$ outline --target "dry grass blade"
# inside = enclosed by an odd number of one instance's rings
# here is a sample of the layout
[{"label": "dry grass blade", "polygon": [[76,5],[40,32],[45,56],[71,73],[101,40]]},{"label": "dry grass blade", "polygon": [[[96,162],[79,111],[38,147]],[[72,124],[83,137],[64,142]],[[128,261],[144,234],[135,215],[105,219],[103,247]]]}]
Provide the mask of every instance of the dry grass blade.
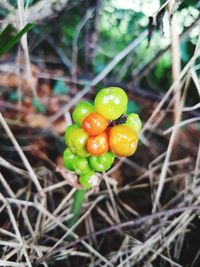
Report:
[{"label": "dry grass blade", "polygon": [[20,244],[25,258],[28,266],[31,267],[32,267],[32,265],[27,251],[24,245],[24,242],[21,235],[15,218],[11,208],[9,204],[3,196],[1,193],[0,198],[6,205],[7,210],[12,224],[17,237],[18,241]]},{"label": "dry grass blade", "polygon": [[33,182],[35,185],[38,191],[42,191],[42,188],[35,173],[32,168],[25,155],[18,143],[11,131],[2,114],[1,112],[0,114],[0,121],[3,127],[13,144],[22,160],[29,173],[30,177],[32,178]]},{"label": "dry grass blade", "polygon": [[4,260],[0,260],[0,266],[7,266],[12,267],[10,266],[15,267],[24,267],[25,265],[25,263],[18,263]]},{"label": "dry grass blade", "polygon": [[[158,206],[159,208],[159,202],[162,192],[168,168],[168,164],[170,159],[173,148],[176,140],[177,130],[178,129],[177,124],[180,122],[182,114],[182,110],[184,103],[185,97],[185,93],[187,90],[189,86],[190,80],[190,75],[188,75],[186,81],[182,98],[177,111],[176,112],[176,118],[175,125],[172,130],[172,132],[167,150],[163,166],[160,176],[159,183],[154,202],[152,211],[155,212],[157,208]],[[194,54],[192,58],[188,64],[189,64],[189,69],[194,66],[192,65],[194,64],[198,54],[199,54],[199,45],[200,39],[199,37]],[[176,80],[177,85],[177,87],[179,83],[177,82],[180,80]],[[180,73],[179,77],[181,75]],[[179,78],[180,77],[176,78],[179,79]]]},{"label": "dry grass blade", "polygon": [[[0,110],[0,138],[1,144],[0,168],[0,183],[2,189],[0,193],[0,241],[1,253],[0,266],[35,266],[113,266],[118,267],[131,266],[198,266],[200,259],[199,245],[200,183],[200,173],[199,112],[200,104],[196,98],[200,97],[199,72],[200,65],[196,63],[200,53],[197,28],[200,20],[197,11],[197,3],[192,7],[179,6],[182,1],[166,0],[156,12],[150,15],[153,22],[152,29],[147,30],[145,15],[140,12],[133,15],[131,10],[123,10],[110,1],[57,0],[25,0],[9,1],[5,0],[0,4],[2,8],[0,26],[4,27],[6,23],[13,22],[20,28],[32,20],[36,25],[30,33],[28,41],[26,35],[22,40],[22,44],[16,54],[17,46],[1,60],[0,75]],[[62,152],[66,146],[64,138],[65,126],[72,124],[71,108],[80,100],[86,98],[88,102],[94,100],[94,87],[97,92],[100,86],[120,86],[126,91],[129,99],[128,113],[139,112],[144,123],[144,127],[138,136],[140,140],[137,152],[131,158],[116,158],[114,165],[105,173],[97,173],[100,183],[88,192],[79,217],[69,226],[73,213],[71,208],[75,191],[83,189],[78,175],[64,167]],[[158,30],[169,4],[174,17],[171,25],[172,57],[170,62],[168,54],[170,39],[165,32],[162,38],[155,33],[150,46],[145,48],[152,30]],[[177,30],[176,16],[183,18],[182,32],[180,36],[183,68],[180,72],[179,43]],[[37,97],[44,109],[40,110],[32,99]],[[133,21],[143,22],[134,25],[134,34],[129,34]],[[142,11],[146,12],[145,6],[149,7],[148,0],[140,5]],[[169,71],[171,62],[173,66],[173,80]],[[173,114],[175,105],[175,120],[173,122]],[[112,39],[108,39],[112,31]],[[34,84],[31,83],[33,73]],[[191,47],[195,48],[188,52]]]},{"label": "dry grass blade", "polygon": [[51,122],[55,121],[56,120],[72,107],[85,95],[89,92],[91,88],[99,83],[102,79],[106,77],[109,72],[125,57],[135,48],[136,48],[147,35],[147,31],[145,31],[136,39],[134,39],[132,43],[131,43],[115,57],[114,58],[106,67],[104,70],[93,79],[91,81],[89,84],[90,85],[85,86],[83,90],[82,90],[67,104],[60,109],[56,114],[51,117]]}]

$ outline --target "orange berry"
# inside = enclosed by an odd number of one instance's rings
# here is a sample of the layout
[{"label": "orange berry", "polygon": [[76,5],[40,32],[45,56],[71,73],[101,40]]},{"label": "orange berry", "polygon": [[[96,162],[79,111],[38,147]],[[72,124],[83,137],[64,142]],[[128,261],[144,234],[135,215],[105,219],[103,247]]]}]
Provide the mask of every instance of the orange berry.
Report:
[{"label": "orange berry", "polygon": [[89,136],[93,136],[97,135],[101,133],[106,129],[108,125],[108,121],[103,117],[99,114],[94,112],[92,112],[83,120],[82,127],[88,134]]},{"label": "orange berry", "polygon": [[113,127],[112,127],[109,132],[109,144],[111,152],[120,157],[122,157],[131,156],[136,150],[138,143],[138,135],[136,131],[125,125],[118,125]]},{"label": "orange berry", "polygon": [[108,135],[104,132],[98,135],[93,137],[93,136],[88,138],[87,145],[87,150],[90,154],[94,156],[98,156],[104,154],[109,150]]}]

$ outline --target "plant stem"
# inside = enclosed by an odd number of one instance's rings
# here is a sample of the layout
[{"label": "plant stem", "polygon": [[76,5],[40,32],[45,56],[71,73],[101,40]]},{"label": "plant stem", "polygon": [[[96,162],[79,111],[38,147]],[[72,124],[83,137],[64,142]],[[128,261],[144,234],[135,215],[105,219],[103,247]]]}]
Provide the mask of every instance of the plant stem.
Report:
[{"label": "plant stem", "polygon": [[75,224],[78,219],[79,218],[81,209],[84,202],[85,196],[85,195],[87,191],[86,189],[80,189],[79,191],[79,189],[74,193],[72,206],[71,208],[71,212],[73,215],[73,216],[70,220],[68,224],[69,229],[70,228]]}]

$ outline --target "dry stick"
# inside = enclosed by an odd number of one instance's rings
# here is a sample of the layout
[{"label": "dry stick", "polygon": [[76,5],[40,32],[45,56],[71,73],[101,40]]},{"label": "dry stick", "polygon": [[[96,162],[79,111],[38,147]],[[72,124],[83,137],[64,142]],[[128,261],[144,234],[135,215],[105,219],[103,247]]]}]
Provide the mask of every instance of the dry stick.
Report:
[{"label": "dry stick", "polygon": [[14,6],[7,1],[1,1],[0,6],[1,6],[5,9],[7,9],[7,11],[12,12],[15,10]]},{"label": "dry stick", "polygon": [[[172,18],[171,23],[171,28],[170,26],[171,32],[171,43],[172,63],[172,77],[173,81],[177,81],[181,71],[180,49],[179,41],[179,37],[177,29],[178,25],[177,16],[177,14],[175,13]],[[177,122],[176,113],[179,107],[181,96],[180,91],[175,88],[174,89],[175,102],[174,105],[174,121]],[[175,5],[175,0],[169,0],[169,13],[171,16],[174,3]],[[177,86],[178,87],[179,87],[178,83]]]},{"label": "dry stick", "polygon": [[[163,97],[161,101],[159,103],[156,108],[153,112],[150,117],[146,122],[141,131],[142,135],[150,126],[151,128],[151,122],[152,124],[153,120],[160,111],[163,106],[169,97],[173,92],[175,87],[177,86],[178,82],[178,80],[174,82],[173,83],[167,92]],[[191,67],[194,61],[195,61],[199,54],[197,53],[196,52],[193,56],[183,69],[178,77],[179,81],[184,78],[184,77],[187,73]]]},{"label": "dry stick", "polygon": [[[167,47],[162,50],[161,50],[155,54],[153,58],[148,62],[141,67],[135,70],[134,69],[133,75],[135,83],[136,82],[140,81],[143,77],[147,75],[149,72],[156,64],[160,58],[161,57],[170,49],[170,45],[167,46]],[[181,40],[186,38],[193,29],[194,28],[200,25],[200,20],[198,17],[190,26],[185,28],[181,34],[180,37]]]},{"label": "dry stick", "polygon": [[71,69],[72,65],[71,61],[68,58],[65,52],[62,48],[58,46],[57,41],[55,41],[53,37],[49,35],[44,38],[43,36],[43,38],[47,40],[47,41],[55,51],[64,65],[69,69]]},{"label": "dry stick", "polygon": [[184,126],[190,123],[196,122],[200,120],[200,117],[196,117],[194,118],[193,118],[182,121],[179,123],[169,128],[163,132],[163,135],[167,135],[171,132],[172,132],[175,127],[177,129]]},{"label": "dry stick", "polygon": [[14,166],[10,163],[4,159],[0,156],[0,166],[2,166],[14,172],[16,172],[16,173],[26,177],[30,175],[27,174],[29,173],[19,168]]},{"label": "dry stick", "polygon": [[4,190],[5,188],[7,192],[10,197],[15,198],[16,198],[16,197],[13,191],[10,186],[7,182],[6,180],[1,173],[0,171],[0,181],[4,187]]},{"label": "dry stick", "polygon": [[116,222],[120,222],[120,220],[118,212],[116,203],[113,192],[110,185],[107,174],[104,171],[103,173],[103,177],[105,181],[108,191],[109,197],[110,197],[113,208],[114,214],[116,221]]},{"label": "dry stick", "polygon": [[18,251],[19,253],[19,249],[14,248],[13,250],[12,250],[7,254],[3,257],[2,256],[2,260],[6,260],[6,261],[12,257],[16,254],[17,254]]},{"label": "dry stick", "polygon": [[[166,176],[168,167],[168,165],[171,155],[173,147],[175,143],[177,131],[177,129],[178,128],[174,127],[172,131],[172,132],[167,150],[166,155],[160,177],[158,188],[156,194],[155,201],[154,199],[153,207],[152,211],[155,212],[157,207],[159,204],[160,197],[162,192]],[[180,103],[180,107],[178,109],[175,123],[175,127],[180,120],[182,112],[182,107],[183,107],[186,95],[190,82],[190,72],[187,76],[187,77],[183,93],[183,96]],[[194,53],[194,54],[192,58],[189,62],[190,63],[189,67],[191,68],[194,63],[196,58],[195,55],[200,53],[198,52],[200,41],[200,36],[199,36]]]},{"label": "dry stick", "polygon": [[79,218],[77,222],[70,228],[69,229],[56,243],[53,247],[52,246],[48,253],[50,255],[51,252],[52,254],[56,247],[59,247],[59,244],[65,240],[66,240],[67,236],[69,236],[76,227],[88,216],[91,211],[96,205],[97,203],[103,199],[103,196],[99,196],[92,204],[89,209],[85,212],[81,218]]},{"label": "dry stick", "polygon": [[[157,252],[153,254],[152,257],[152,262],[158,255],[158,254],[162,253],[162,252],[165,248],[170,247],[170,244],[176,240],[177,235],[178,235],[184,232],[184,230],[190,222],[194,219],[196,215],[195,214],[191,214],[191,210],[189,210],[187,214],[186,211],[173,221],[169,227],[165,230],[167,234],[167,232],[172,230],[169,237],[168,238],[165,242],[166,243],[162,244],[160,248],[155,251]],[[175,225],[177,226],[175,227],[177,228],[173,229]],[[180,220],[180,222],[177,221]]]},{"label": "dry stick", "polygon": [[[0,240],[0,245],[3,246],[8,246],[12,248],[19,248],[20,250],[21,246],[19,243],[11,241],[8,241]],[[25,243],[27,244],[24,244],[25,248],[27,249],[31,249],[32,247],[35,248],[36,246],[40,248],[43,252],[48,252],[48,251],[50,247],[48,246],[37,245],[29,244]]]},{"label": "dry stick", "polygon": [[12,267],[24,267],[25,265],[25,263],[18,263],[10,261],[2,260],[0,260],[0,266],[4,266],[5,267],[5,266]]},{"label": "dry stick", "polygon": [[[174,127],[172,131],[172,132],[169,143],[164,161],[163,167],[160,175],[158,187],[153,205],[152,213],[153,212],[155,212],[157,207],[159,206],[159,202],[162,192],[164,185],[169,163],[172,151],[176,140],[177,132],[177,127]],[[181,103],[176,113],[176,118],[175,116],[176,121],[175,122],[175,126],[176,126],[181,119],[181,118],[183,102],[182,100]]]},{"label": "dry stick", "polygon": [[[64,8],[65,8],[69,0],[40,0],[29,8],[28,11],[27,22],[32,22],[37,23],[47,19],[48,18],[53,16],[54,15],[55,17],[55,12],[59,12]],[[19,19],[17,15],[17,11],[15,9],[15,11],[10,13],[6,18],[6,21],[12,23],[17,24],[19,23]]]},{"label": "dry stick", "polygon": [[[102,229],[98,231],[92,233],[86,236],[81,237],[74,241],[69,244],[65,244],[61,246],[55,250],[51,253],[51,256],[54,256],[55,254],[60,252],[61,250],[68,249],[75,246],[80,243],[86,240],[91,239],[98,236],[103,234],[104,235],[116,230],[119,231],[119,229],[123,230],[121,229],[128,227],[138,227],[142,224],[146,222],[149,222],[150,220],[157,219],[163,216],[170,217],[179,213],[187,211],[192,211],[199,210],[200,206],[192,206],[188,207],[184,207],[176,208],[148,215],[129,221],[113,225],[112,226],[105,229]],[[37,264],[38,264],[49,259],[49,255],[45,255],[44,257],[38,260]]]},{"label": "dry stick", "polygon": [[[33,170],[24,153],[18,143],[11,131],[1,113],[0,114],[0,121],[8,136],[12,142],[15,148],[23,162],[25,166],[28,171],[30,176],[38,191],[39,192],[41,192],[42,201],[44,202],[45,200],[44,192],[42,192],[42,188],[40,184],[36,175]],[[30,221],[27,218],[26,222]],[[28,225],[29,226],[30,226],[29,222]],[[30,227],[29,228],[30,230]]]},{"label": "dry stick", "polygon": [[[185,216],[182,220],[177,227],[178,229],[176,233],[175,231],[175,233],[176,237],[179,231],[180,228],[181,230],[182,232],[182,229],[184,226],[186,220],[188,219],[188,222],[186,222],[186,226],[194,217],[194,215],[190,216],[189,215],[185,214]],[[185,88],[184,89],[184,94],[186,94],[189,82],[190,82],[190,76],[188,75]],[[194,55],[197,52],[199,45],[198,45],[200,41],[200,37],[199,37],[196,47]],[[174,237],[172,237],[169,244],[168,243],[168,247],[172,241],[173,243],[174,238],[175,240],[175,235]],[[198,162],[199,158],[199,154],[197,157],[197,162]],[[199,163],[197,163],[195,163],[197,164]],[[189,216],[189,218],[187,217]],[[163,247],[162,249],[164,249]],[[198,88],[197,89],[198,91]],[[181,218],[180,219],[181,221]]]},{"label": "dry stick", "polygon": [[[173,82],[178,80],[181,70],[180,54],[180,50],[179,37],[177,30],[178,26],[177,15],[178,14],[174,13],[171,22],[171,28],[170,26],[171,34],[171,47],[172,67],[172,78]],[[181,110],[180,114],[176,112],[179,110],[180,101],[181,97],[181,93],[179,89],[179,82],[177,85],[177,89],[175,86],[174,91],[174,121],[175,125],[180,122],[182,113],[182,111]],[[169,15],[171,16],[173,11],[173,7],[175,3],[175,0],[169,0]],[[175,140],[178,135],[178,131],[179,130],[175,131]]]},{"label": "dry stick", "polygon": [[[4,178],[2,174],[0,172],[0,181],[6,190],[8,194],[11,198],[16,198],[16,196],[5,179]],[[32,226],[26,212],[25,211],[23,207],[21,210],[22,211],[22,215],[29,231],[32,236],[32,238],[36,239],[34,233],[33,228],[32,230]],[[39,257],[43,256],[42,252],[41,252],[37,246],[35,248],[38,254]],[[18,206],[20,210],[20,205],[18,205]]]},{"label": "dry stick", "polygon": [[199,145],[197,156],[195,167],[193,179],[192,184],[192,186],[193,192],[196,186],[197,181],[200,168],[200,142]]},{"label": "dry stick", "polygon": [[93,8],[91,9],[89,9],[83,18],[77,26],[75,30],[74,37],[73,35],[72,48],[72,71],[71,69],[72,78],[73,80],[77,80],[76,74],[77,68],[78,49],[78,39],[81,31],[84,26],[91,17],[93,14],[95,9]]},{"label": "dry stick", "polygon": [[25,258],[29,267],[32,267],[32,265],[30,261],[28,253],[24,245],[24,241],[23,240],[20,232],[15,218],[12,210],[9,203],[4,197],[1,193],[0,195],[0,199],[6,204],[6,206],[8,213],[9,216],[13,227],[16,234],[16,236],[20,244]]},{"label": "dry stick", "polygon": [[123,50],[106,66],[104,70],[93,79],[89,84],[90,85],[86,85],[83,90],[80,91],[70,102],[65,105],[55,114],[50,118],[51,123],[52,123],[65,113],[68,110],[78,101],[86,94],[88,93],[91,88],[92,87],[99,83],[102,79],[106,77],[115,66],[126,56],[135,48],[139,45],[142,40],[146,37],[148,33],[146,29],[138,38],[134,40]]},{"label": "dry stick", "polygon": [[[73,195],[76,190],[75,188],[72,188],[70,192],[68,193],[66,197],[63,198],[61,202],[56,208],[53,212],[53,215],[56,216],[57,216],[60,211],[65,207],[65,204],[69,202],[69,199],[71,199]],[[46,224],[48,228],[48,224],[50,220],[48,218],[45,223],[46,223]]]},{"label": "dry stick", "polygon": [[[27,33],[22,37],[21,42],[24,52],[25,60],[26,78],[29,85],[32,90],[32,93],[35,99],[37,96],[36,89],[33,82],[33,79],[31,67],[29,53],[27,37]],[[27,12],[27,8],[25,11],[24,6],[24,0],[17,0],[18,8],[18,13],[20,21],[20,28],[23,28],[26,24]]]},{"label": "dry stick", "polygon": [[[55,226],[58,225],[65,231],[67,231],[70,229],[68,228],[54,216],[49,212],[39,203],[35,203],[18,199],[7,198],[6,200],[10,203],[14,203],[18,204],[18,203],[22,205],[34,207],[39,211],[51,219],[53,222],[54,220]],[[107,259],[91,246],[87,243],[84,241],[80,242],[83,244],[85,248],[86,248],[94,255],[100,259],[104,262],[107,263],[108,266],[113,266]],[[73,232],[71,232],[71,235],[75,238],[73,239],[78,239],[79,237],[78,235]],[[43,257],[40,257],[36,263],[36,266],[38,262],[42,262],[43,261]]]},{"label": "dry stick", "polygon": [[[135,257],[137,262],[141,261],[152,249],[153,245],[157,244],[160,245],[160,241],[162,240],[164,234],[166,237],[167,233],[168,233],[173,230],[175,226],[178,225],[179,221],[183,218],[183,222],[185,223],[185,217],[190,214],[191,211],[189,210],[188,212],[188,210],[186,211],[178,217],[174,219],[168,227],[162,231],[162,230],[157,232],[141,246],[134,250],[132,254],[125,260],[120,264],[116,267],[120,267],[124,266],[125,262]],[[194,217],[194,215],[192,216],[190,216],[191,221]],[[175,238],[171,240],[172,241],[176,240],[175,239]],[[177,231],[177,235],[179,232],[180,231]],[[186,214],[187,211],[189,214]],[[165,232],[163,234],[162,233],[162,232]],[[159,253],[161,253],[160,250]],[[180,229],[180,226],[179,227]]]},{"label": "dry stick", "polygon": [[38,192],[42,191],[42,188],[40,184],[36,175],[33,170],[24,153],[18,143],[10,129],[3,116],[1,112],[0,114],[0,122],[2,125],[8,136],[12,142],[15,148],[24,164],[32,180],[35,185]]},{"label": "dry stick", "polygon": [[191,73],[193,81],[197,89],[199,95],[200,97],[200,84],[199,77],[197,75],[196,70],[200,68],[200,65],[197,65],[197,68],[196,66],[191,69]]}]

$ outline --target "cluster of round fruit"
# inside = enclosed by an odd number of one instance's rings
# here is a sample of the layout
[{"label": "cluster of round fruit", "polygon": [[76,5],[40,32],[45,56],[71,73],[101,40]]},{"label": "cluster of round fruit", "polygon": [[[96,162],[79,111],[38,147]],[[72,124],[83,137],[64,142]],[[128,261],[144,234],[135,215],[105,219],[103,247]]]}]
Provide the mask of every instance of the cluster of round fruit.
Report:
[{"label": "cluster of round fruit", "polygon": [[94,172],[103,172],[109,169],[112,165],[116,156],[119,157],[131,156],[136,150],[138,142],[138,134],[141,128],[141,122],[137,114],[133,113],[126,115],[128,101],[128,97],[123,89],[116,87],[103,88],[98,94],[97,93],[93,106],[91,103],[82,101],[75,108],[72,114],[73,124],[67,127],[65,135],[65,139],[67,146],[64,152],[64,164],[67,169],[75,172],[80,175],[79,180],[80,184],[85,188],[90,188],[98,184],[98,177]]}]

